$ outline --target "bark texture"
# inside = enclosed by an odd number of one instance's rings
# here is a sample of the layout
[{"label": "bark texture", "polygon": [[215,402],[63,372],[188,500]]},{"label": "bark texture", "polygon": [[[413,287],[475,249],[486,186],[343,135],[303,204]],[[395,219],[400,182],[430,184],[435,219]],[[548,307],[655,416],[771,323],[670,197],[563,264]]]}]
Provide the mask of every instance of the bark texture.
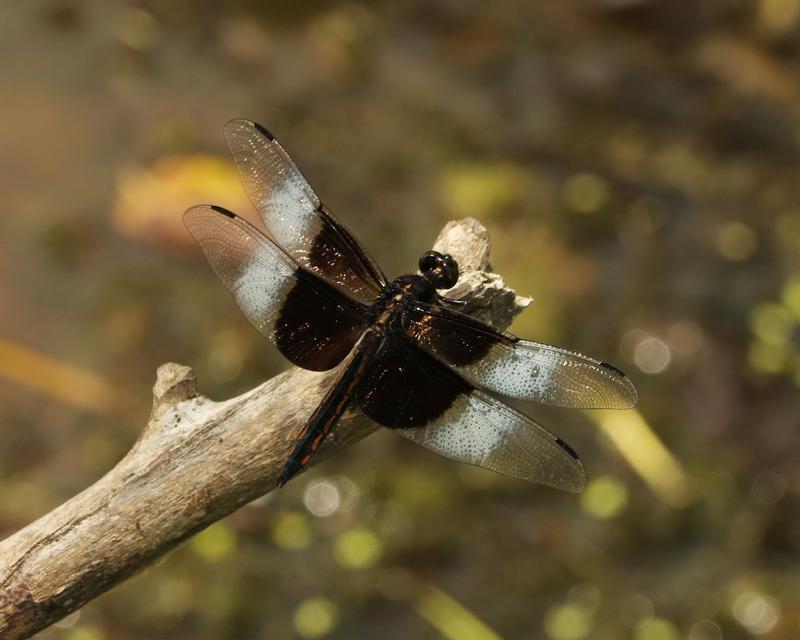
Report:
[{"label": "bark texture", "polygon": [[[11,640],[27,637],[52,624],[140,570],[188,538],[252,500],[274,489],[278,473],[291,447],[293,435],[301,428],[336,375],[336,371],[315,373],[293,368],[238,397],[216,403],[198,393],[196,376],[190,368],[168,362],[158,369],[150,418],[132,449],[114,468],[92,486],[0,543],[0,638]],[[453,255],[462,267],[462,279],[447,295],[467,301],[464,310],[502,329],[531,302],[508,289],[500,277],[488,272],[489,239],[486,229],[473,219],[447,223],[433,248]],[[369,434],[378,427],[356,410],[348,411],[315,457],[314,463]]]}]

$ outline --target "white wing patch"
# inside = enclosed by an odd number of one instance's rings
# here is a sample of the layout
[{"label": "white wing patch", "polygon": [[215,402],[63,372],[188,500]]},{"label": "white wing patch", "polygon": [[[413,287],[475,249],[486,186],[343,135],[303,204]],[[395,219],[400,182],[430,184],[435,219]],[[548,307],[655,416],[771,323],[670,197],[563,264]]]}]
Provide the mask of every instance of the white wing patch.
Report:
[{"label": "white wing patch", "polygon": [[[581,354],[534,342],[520,340],[512,344],[495,344],[488,353],[474,363],[462,366],[450,365],[463,376],[480,387],[507,396],[561,407],[625,409],[634,407],[638,400],[638,394],[634,386],[624,374],[612,366]],[[435,356],[442,357],[435,349],[435,345],[426,346]]]},{"label": "white wing patch", "polygon": [[491,353],[478,363],[455,368],[468,378],[475,378],[482,387],[513,397],[525,399],[539,399],[547,397],[548,391],[552,387],[553,370],[532,362],[529,358],[524,357],[521,351],[514,349],[505,351],[501,354]]},{"label": "white wing patch", "polygon": [[218,207],[201,205],[189,209],[184,216],[185,224],[198,242],[213,268],[233,294],[248,319],[265,335],[271,339],[276,317],[295,281],[293,277],[297,268],[290,258],[255,228],[239,217]]},{"label": "white wing patch", "polygon": [[275,311],[281,307],[292,285],[291,276],[292,272],[288,267],[283,269],[277,268],[275,263],[267,264],[254,259],[245,266],[240,277],[233,283],[232,290],[239,306],[245,314],[262,333],[269,333],[274,329]]},{"label": "white wing patch", "polygon": [[424,427],[396,430],[404,437],[447,458],[483,467],[509,476],[574,492],[582,492],[586,481],[585,472],[576,454],[565,443],[529,418],[478,390],[471,393],[460,396],[449,410],[439,419]]}]

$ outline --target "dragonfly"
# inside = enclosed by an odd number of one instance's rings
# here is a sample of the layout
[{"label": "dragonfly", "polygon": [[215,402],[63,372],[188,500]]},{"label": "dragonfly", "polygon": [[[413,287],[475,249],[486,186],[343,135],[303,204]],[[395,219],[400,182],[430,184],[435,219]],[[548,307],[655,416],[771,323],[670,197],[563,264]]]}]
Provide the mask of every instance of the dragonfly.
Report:
[{"label": "dragonfly", "polygon": [[224,133],[245,190],[267,228],[265,233],[236,214],[216,205],[197,205],[184,212],[184,221],[214,270],[233,295],[244,315],[292,364],[310,371],[337,370],[337,377],[297,435],[276,482],[280,487],[306,466],[347,409],[355,406],[373,421],[446,458],[482,467],[516,478],[574,492],[583,491],[587,476],[577,454],[567,443],[495,395],[562,407],[627,409],[635,406],[639,397],[630,379],[614,365],[568,350],[531,341],[497,330],[460,311],[458,303],[442,295],[459,280],[459,268],[453,256],[429,250],[418,259],[419,272],[389,279],[346,227],[327,209],[283,147],[265,127],[245,119],[235,119],[225,125]]}]

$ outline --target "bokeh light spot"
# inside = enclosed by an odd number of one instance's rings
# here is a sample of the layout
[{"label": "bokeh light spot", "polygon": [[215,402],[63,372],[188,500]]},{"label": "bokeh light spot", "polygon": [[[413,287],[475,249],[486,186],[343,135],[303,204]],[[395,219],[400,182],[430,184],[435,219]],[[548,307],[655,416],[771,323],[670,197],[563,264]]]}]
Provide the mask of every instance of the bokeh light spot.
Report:
[{"label": "bokeh light spot", "polygon": [[577,174],[567,180],[562,189],[562,200],[569,209],[582,213],[594,213],[604,207],[608,202],[610,195],[609,185],[601,178],[592,174]]},{"label": "bokeh light spot", "polygon": [[366,528],[354,528],[345,532],[337,539],[334,550],[335,559],[343,566],[354,568],[367,568],[375,565],[381,557],[383,549],[382,543],[374,532]]},{"label": "bokeh light spot", "polygon": [[757,239],[753,230],[748,226],[740,222],[730,222],[723,225],[718,231],[715,239],[717,248],[720,254],[725,258],[731,261],[738,262],[746,260],[753,255],[757,247]]},{"label": "bokeh light spot", "polygon": [[722,631],[719,625],[712,620],[707,619],[696,622],[691,628],[688,640],[723,640]]},{"label": "bokeh light spot", "polygon": [[556,640],[580,640],[588,635],[591,629],[591,614],[580,607],[573,605],[564,605],[551,610],[546,616],[545,621],[545,630],[548,636]]},{"label": "bokeh light spot", "polygon": [[675,626],[670,622],[662,618],[655,617],[640,624],[636,629],[635,636],[635,640],[678,640],[679,636]]},{"label": "bokeh light spot", "polygon": [[305,489],[303,498],[304,504],[310,513],[319,517],[326,517],[332,515],[339,509],[341,502],[341,496],[338,488],[333,482],[326,480],[310,482]]},{"label": "bokeh light spot", "polygon": [[748,361],[755,370],[767,373],[779,373],[784,369],[787,358],[787,352],[783,346],[770,344],[762,342],[756,342],[751,344],[748,350]]},{"label": "bokeh light spot", "polygon": [[785,307],[774,303],[762,303],[751,312],[750,323],[753,331],[760,340],[771,345],[782,345],[786,344],[791,334],[794,323],[790,313]]},{"label": "bokeh light spot", "polygon": [[195,552],[207,561],[215,562],[227,557],[234,550],[236,543],[236,535],[234,530],[230,526],[223,522],[217,522],[206,529],[196,536],[192,541],[191,545]]},{"label": "bokeh light spot", "polygon": [[139,50],[146,50],[152,48],[157,39],[158,33],[158,23],[155,17],[150,13],[142,9],[136,8],[132,8],[125,13],[119,26],[117,34],[121,42],[132,49]]},{"label": "bokeh light spot", "polygon": [[334,628],[338,621],[338,607],[328,599],[320,597],[306,599],[300,604],[295,611],[293,619],[295,629],[301,637],[309,639],[319,638],[329,634]]},{"label": "bokeh light spot", "polygon": [[591,482],[586,490],[581,496],[581,505],[584,511],[597,518],[606,519],[615,517],[623,510],[627,503],[628,495],[626,487],[615,477],[609,475],[605,475],[597,478]]},{"label": "bokeh light spot", "polygon": [[653,336],[648,336],[640,341],[636,346],[634,350],[634,362],[639,369],[645,373],[652,374],[657,374],[662,372],[669,366],[671,359],[671,352],[667,343]]},{"label": "bokeh light spot", "polygon": [[774,598],[751,591],[747,591],[738,595],[734,601],[732,609],[733,614],[737,621],[750,632],[759,635],[768,633],[774,628],[780,618],[780,608],[778,603]]},{"label": "bokeh light spot", "polygon": [[782,300],[784,304],[796,321],[800,321],[800,274],[793,274],[785,283],[782,292]]},{"label": "bokeh light spot", "polygon": [[297,550],[306,548],[311,543],[311,530],[306,516],[299,513],[280,513],[277,518],[272,529],[272,538],[274,543],[278,546],[286,549]]}]

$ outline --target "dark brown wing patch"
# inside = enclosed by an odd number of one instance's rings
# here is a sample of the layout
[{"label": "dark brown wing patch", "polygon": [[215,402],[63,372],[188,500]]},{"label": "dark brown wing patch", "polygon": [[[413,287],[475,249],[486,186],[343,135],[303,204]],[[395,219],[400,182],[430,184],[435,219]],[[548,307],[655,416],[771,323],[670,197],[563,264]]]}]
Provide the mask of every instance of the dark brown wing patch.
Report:
[{"label": "dark brown wing patch", "polygon": [[454,366],[465,366],[476,362],[488,354],[495,345],[500,344],[513,345],[515,340],[495,331],[487,325],[466,315],[456,313],[435,305],[420,305],[409,311],[407,318],[407,331],[412,338],[447,363]]},{"label": "dark brown wing patch", "polygon": [[295,283],[287,295],[275,324],[275,343],[283,355],[293,363],[306,369],[320,371],[331,369],[345,358],[364,330],[365,312],[360,306],[345,298],[326,283],[307,272],[298,269]]},{"label": "dark brown wing patch", "polygon": [[357,391],[358,404],[367,415],[381,425],[391,428],[402,428],[423,426],[441,417],[461,394],[470,392],[472,388],[466,381],[451,372],[429,355],[410,344],[402,337],[390,337],[365,373],[364,379]]},{"label": "dark brown wing patch", "polygon": [[[314,212],[317,219],[309,222],[309,237],[297,239],[293,242],[285,241],[293,248],[299,262],[332,282],[344,287],[366,300],[374,299],[388,282],[375,263],[342,224],[338,222],[324,206]],[[294,243],[308,243],[308,248],[299,249]]]}]

